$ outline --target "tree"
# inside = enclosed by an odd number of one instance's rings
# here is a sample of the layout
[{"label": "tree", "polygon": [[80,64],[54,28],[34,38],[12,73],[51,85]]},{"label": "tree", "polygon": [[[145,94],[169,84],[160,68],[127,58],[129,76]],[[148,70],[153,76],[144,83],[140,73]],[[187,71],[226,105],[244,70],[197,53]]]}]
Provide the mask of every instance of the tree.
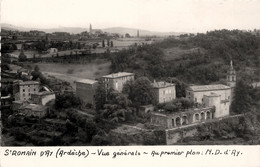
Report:
[{"label": "tree", "polygon": [[31,74],[32,76],[32,80],[36,80],[38,78],[42,75],[40,71],[40,68],[36,65],[34,68],[34,72],[33,70]]},{"label": "tree", "polygon": [[130,38],[131,37],[129,33],[126,33],[125,36],[126,38]]},{"label": "tree", "polygon": [[21,62],[23,62],[27,60],[27,56],[25,55],[23,50],[22,49],[19,55],[18,60]]},{"label": "tree", "polygon": [[57,95],[56,99],[55,100],[55,108],[58,109],[64,109],[72,107],[74,108],[80,106],[81,104],[81,102],[79,98],[74,95],[66,94],[64,95]]},{"label": "tree", "polygon": [[106,41],[102,40],[102,47],[105,47],[105,42]]},{"label": "tree", "polygon": [[186,88],[186,84],[175,78],[171,78],[171,77],[167,79],[167,82],[174,83],[175,83],[176,87],[176,97],[178,98],[187,96],[186,95],[186,90],[185,92]]},{"label": "tree", "polygon": [[97,84],[99,85],[97,86],[94,98],[95,102],[95,107],[97,111],[101,109],[104,109],[104,105],[106,102],[106,93],[107,95],[105,86],[101,81]]},{"label": "tree", "polygon": [[107,39],[107,45],[109,48],[110,43],[109,39],[108,41]]},{"label": "tree", "polygon": [[38,65],[37,64],[34,68],[34,71],[39,72],[40,72],[40,69]]},{"label": "tree", "polygon": [[131,105],[131,101],[127,98],[127,96],[123,94],[116,91],[112,91],[107,94],[107,100],[105,105],[104,103],[104,109],[100,111],[100,113],[101,117],[113,122],[125,121],[126,119],[126,113],[131,113],[132,111],[130,107],[129,106]]},{"label": "tree", "polygon": [[251,98],[249,94],[249,87],[244,80],[238,80],[234,91],[234,98],[232,103],[231,108],[233,112],[238,114],[245,113],[249,111],[250,111],[251,107],[251,102],[252,102]]},{"label": "tree", "polygon": [[147,77],[141,77],[133,81],[127,82],[123,89],[123,93],[124,93],[128,94],[128,98],[132,101],[133,105],[136,107],[137,111],[141,105],[145,105],[150,104],[155,102],[154,97],[153,87],[152,87],[151,83]]},{"label": "tree", "polygon": [[110,47],[113,47],[114,46],[113,41],[110,41]]}]

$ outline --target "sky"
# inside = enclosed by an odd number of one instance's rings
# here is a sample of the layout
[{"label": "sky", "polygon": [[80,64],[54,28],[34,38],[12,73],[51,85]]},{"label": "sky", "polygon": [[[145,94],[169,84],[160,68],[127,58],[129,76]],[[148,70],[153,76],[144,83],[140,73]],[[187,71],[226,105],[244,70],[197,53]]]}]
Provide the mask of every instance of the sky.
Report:
[{"label": "sky", "polygon": [[1,0],[1,22],[31,28],[45,28],[68,27],[77,27],[88,28],[91,22],[93,28],[99,29],[113,27],[120,27],[135,28],[163,32],[204,32],[216,29],[240,29],[247,30],[260,29],[260,0]]}]

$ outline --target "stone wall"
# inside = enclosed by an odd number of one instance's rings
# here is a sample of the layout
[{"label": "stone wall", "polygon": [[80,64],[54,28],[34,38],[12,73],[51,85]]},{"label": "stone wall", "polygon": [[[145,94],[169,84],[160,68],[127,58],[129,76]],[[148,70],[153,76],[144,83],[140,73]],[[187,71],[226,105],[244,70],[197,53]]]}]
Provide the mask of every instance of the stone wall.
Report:
[{"label": "stone wall", "polygon": [[169,130],[171,129],[166,130],[166,144],[169,145],[176,143],[181,140],[187,137],[191,137],[197,135],[198,132],[197,127],[198,126],[193,126],[195,127],[190,127],[178,129]]},{"label": "stone wall", "polygon": [[[199,124],[190,125],[185,127],[181,127],[173,129],[167,129],[165,130],[166,134],[166,144],[169,145],[174,144],[179,142],[187,137],[193,137],[199,135],[198,127],[199,127],[203,124],[197,123]],[[203,125],[210,129],[213,122],[222,124],[221,123],[222,121],[233,120],[231,121],[237,120],[238,122],[238,118],[244,115],[241,114],[240,115],[236,115],[228,117],[221,118],[212,120],[208,122],[205,122]]]}]

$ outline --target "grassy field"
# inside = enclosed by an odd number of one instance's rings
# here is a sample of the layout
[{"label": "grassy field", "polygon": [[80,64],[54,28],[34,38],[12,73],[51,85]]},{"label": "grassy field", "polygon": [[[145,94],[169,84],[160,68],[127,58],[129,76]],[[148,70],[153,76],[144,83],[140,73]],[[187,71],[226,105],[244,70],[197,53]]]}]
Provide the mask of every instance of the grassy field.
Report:
[{"label": "grassy field", "polygon": [[55,76],[56,78],[64,80],[69,82],[72,84],[73,88],[75,88],[74,81],[77,80],[85,78],[83,79],[95,79],[107,74],[109,74],[110,62],[103,60],[99,59],[87,64],[70,64],[50,63],[34,63],[36,64],[30,63],[24,64],[26,67],[26,65],[30,65],[34,68],[35,64],[36,65],[40,68],[40,70],[43,74],[48,75]]},{"label": "grassy field", "polygon": [[196,48],[187,49],[183,49],[179,47],[175,47],[171,48],[163,49],[163,51],[165,55],[165,59],[168,60],[172,60],[178,58],[179,58],[184,55],[187,54],[195,53],[199,51],[197,50],[199,49],[201,53],[202,53],[206,52],[201,48]]}]

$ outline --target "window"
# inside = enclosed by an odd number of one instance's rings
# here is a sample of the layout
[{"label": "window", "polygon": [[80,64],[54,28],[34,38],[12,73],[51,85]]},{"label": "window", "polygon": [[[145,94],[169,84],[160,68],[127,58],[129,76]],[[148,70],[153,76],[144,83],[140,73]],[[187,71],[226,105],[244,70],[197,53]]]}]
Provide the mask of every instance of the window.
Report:
[{"label": "window", "polygon": [[23,92],[25,92],[25,89],[23,89]]},{"label": "window", "polygon": [[27,86],[30,87],[30,85]]},{"label": "window", "polygon": [[25,94],[23,94],[23,97],[25,97]]},{"label": "window", "polygon": [[197,98],[195,98],[195,102],[197,102]]},{"label": "window", "polygon": [[228,96],[228,99],[230,99],[230,96]]},{"label": "window", "polygon": [[118,85],[117,80],[115,84],[115,89],[118,89]]},{"label": "window", "polygon": [[163,102],[165,102],[165,98],[163,98]]},{"label": "window", "polygon": [[165,90],[163,90],[163,95],[165,95]]},{"label": "window", "polygon": [[29,92],[29,97],[31,95]]},{"label": "window", "polygon": [[35,87],[34,90],[35,91],[36,91]]},{"label": "window", "polygon": [[203,99],[202,97],[202,101],[203,103]]}]

